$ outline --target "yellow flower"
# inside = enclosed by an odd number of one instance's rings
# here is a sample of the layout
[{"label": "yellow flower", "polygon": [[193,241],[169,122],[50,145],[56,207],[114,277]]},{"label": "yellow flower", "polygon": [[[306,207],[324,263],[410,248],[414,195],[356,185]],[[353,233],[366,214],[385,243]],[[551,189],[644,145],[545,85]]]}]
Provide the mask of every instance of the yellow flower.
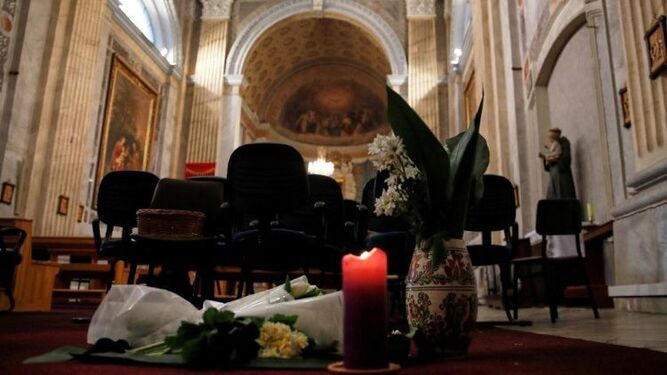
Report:
[{"label": "yellow flower", "polygon": [[259,355],[260,358],[293,358],[298,357],[301,353],[308,345],[308,340],[307,336],[300,332],[294,331],[287,325],[283,323],[271,322],[264,322],[260,330],[260,335],[257,341],[261,348]]}]

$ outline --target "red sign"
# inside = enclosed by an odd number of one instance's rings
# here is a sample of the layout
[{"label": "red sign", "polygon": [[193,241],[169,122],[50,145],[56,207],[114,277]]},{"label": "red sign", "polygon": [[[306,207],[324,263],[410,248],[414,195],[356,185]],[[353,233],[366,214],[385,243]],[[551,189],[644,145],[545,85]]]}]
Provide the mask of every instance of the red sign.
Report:
[{"label": "red sign", "polygon": [[196,176],[215,176],[215,170],[216,164],[213,162],[206,162],[204,163],[185,163],[185,179],[190,178]]}]

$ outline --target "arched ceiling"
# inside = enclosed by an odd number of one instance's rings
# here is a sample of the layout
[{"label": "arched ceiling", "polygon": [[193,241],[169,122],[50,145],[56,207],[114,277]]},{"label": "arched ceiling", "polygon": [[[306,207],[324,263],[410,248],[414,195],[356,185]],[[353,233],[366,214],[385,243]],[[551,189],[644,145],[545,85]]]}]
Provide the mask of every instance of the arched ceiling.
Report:
[{"label": "arched ceiling", "polygon": [[321,72],[326,75],[329,71],[324,67],[348,67],[350,72],[364,72],[366,77],[373,77],[383,90],[387,75],[392,70],[383,50],[370,34],[360,27],[350,22],[331,18],[312,18],[292,18],[276,24],[266,31],[257,41],[248,54],[248,59],[244,67],[244,83],[240,91],[247,106],[264,122],[269,121],[266,110],[270,105],[272,95],[281,89],[281,85],[288,81],[294,87],[294,76],[305,70],[322,67]]}]

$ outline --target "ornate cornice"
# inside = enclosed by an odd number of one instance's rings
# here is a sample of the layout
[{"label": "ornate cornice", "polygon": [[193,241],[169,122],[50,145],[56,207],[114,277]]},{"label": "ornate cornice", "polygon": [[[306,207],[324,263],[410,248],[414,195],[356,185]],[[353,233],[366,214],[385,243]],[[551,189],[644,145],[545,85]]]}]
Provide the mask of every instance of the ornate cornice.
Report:
[{"label": "ornate cornice", "polygon": [[408,18],[427,18],[436,16],[435,0],[406,0],[406,9]]},{"label": "ornate cornice", "polygon": [[202,14],[201,19],[206,20],[229,20],[231,13],[231,7],[234,0],[200,0],[202,5]]}]

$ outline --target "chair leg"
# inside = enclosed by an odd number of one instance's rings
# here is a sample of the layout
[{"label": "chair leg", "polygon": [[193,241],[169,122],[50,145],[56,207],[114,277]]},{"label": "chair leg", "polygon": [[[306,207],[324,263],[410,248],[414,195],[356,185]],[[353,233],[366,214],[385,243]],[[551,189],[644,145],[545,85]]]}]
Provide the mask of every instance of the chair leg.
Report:
[{"label": "chair leg", "polygon": [[513,316],[514,320],[518,320],[519,295],[518,284],[518,268],[515,264],[514,266],[513,281],[513,306],[514,312]]},{"label": "chair leg", "polygon": [[14,310],[15,306],[15,301],[12,290],[9,286],[8,288],[5,289],[9,302],[9,307],[8,312],[10,312]]},{"label": "chair leg", "polygon": [[146,284],[150,286],[154,284],[154,280],[155,264],[153,263],[149,263],[148,266],[148,273],[146,281]]},{"label": "chair leg", "polygon": [[553,284],[552,274],[547,261],[543,261],[543,270],[545,286],[545,294],[550,311],[550,318],[552,323],[555,323],[558,317],[557,306],[557,302],[555,296],[555,287]]},{"label": "chair leg", "polygon": [[580,256],[578,256],[578,260],[580,265],[581,270],[582,270],[587,291],[591,306],[592,307],[595,319],[599,319],[599,314],[597,304],[595,300],[594,296],[590,282],[585,265],[584,259]]},{"label": "chair leg", "polygon": [[508,286],[509,288],[511,278],[510,273],[511,266],[506,264],[504,265],[500,265],[500,270],[502,293],[502,298],[503,306],[505,310],[507,317],[509,321],[513,321],[512,315],[510,309],[510,304],[507,292]]},{"label": "chair leg", "polygon": [[117,262],[117,260],[116,259],[112,259],[110,263],[110,267],[106,289],[107,293],[115,282],[115,270]]},{"label": "chair leg", "polygon": [[136,271],[137,267],[136,262],[131,262],[130,265],[130,269],[128,277],[128,284],[135,284]]}]

